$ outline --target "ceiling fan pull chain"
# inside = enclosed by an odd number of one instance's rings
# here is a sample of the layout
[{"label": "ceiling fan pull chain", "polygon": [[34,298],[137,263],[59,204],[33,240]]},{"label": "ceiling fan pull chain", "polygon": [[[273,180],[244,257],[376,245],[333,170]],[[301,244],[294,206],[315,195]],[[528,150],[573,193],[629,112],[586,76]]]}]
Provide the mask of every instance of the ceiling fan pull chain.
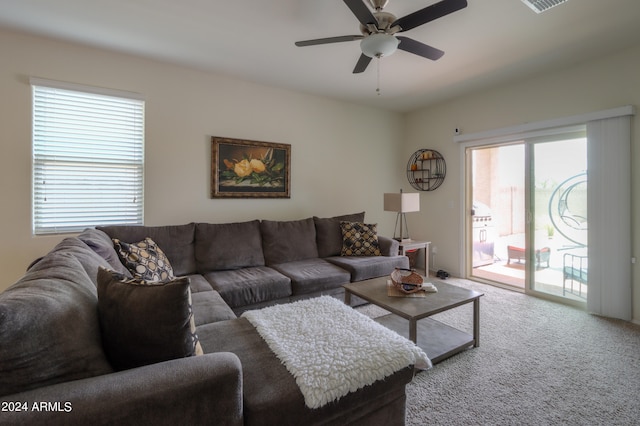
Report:
[{"label": "ceiling fan pull chain", "polygon": [[377,87],[376,92],[379,97],[381,95],[380,86],[380,59],[379,55],[376,59],[377,65]]}]

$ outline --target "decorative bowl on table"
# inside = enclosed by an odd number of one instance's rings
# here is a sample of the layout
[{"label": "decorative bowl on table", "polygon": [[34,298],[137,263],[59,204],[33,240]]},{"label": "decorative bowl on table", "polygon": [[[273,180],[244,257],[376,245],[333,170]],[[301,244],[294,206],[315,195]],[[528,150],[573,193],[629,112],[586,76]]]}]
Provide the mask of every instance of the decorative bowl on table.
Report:
[{"label": "decorative bowl on table", "polygon": [[411,269],[395,268],[393,272],[390,275],[393,286],[402,292],[407,294],[414,293],[418,291],[422,290],[423,277],[415,272],[415,270]]}]

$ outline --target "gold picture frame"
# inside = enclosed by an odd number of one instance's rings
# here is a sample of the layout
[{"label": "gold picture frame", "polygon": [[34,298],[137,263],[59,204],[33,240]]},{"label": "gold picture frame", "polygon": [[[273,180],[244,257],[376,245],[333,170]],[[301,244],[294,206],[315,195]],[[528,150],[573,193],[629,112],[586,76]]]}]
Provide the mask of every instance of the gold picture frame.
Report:
[{"label": "gold picture frame", "polygon": [[218,137],[213,136],[211,140],[211,198],[290,198],[291,145],[285,144]]}]

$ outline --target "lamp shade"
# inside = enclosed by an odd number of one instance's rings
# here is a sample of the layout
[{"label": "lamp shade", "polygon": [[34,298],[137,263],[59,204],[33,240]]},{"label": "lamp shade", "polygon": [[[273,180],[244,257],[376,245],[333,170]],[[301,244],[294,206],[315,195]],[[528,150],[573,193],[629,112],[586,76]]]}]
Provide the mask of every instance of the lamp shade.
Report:
[{"label": "lamp shade", "polygon": [[420,202],[419,193],[404,193],[384,193],[384,210],[401,213],[414,212],[420,211]]}]

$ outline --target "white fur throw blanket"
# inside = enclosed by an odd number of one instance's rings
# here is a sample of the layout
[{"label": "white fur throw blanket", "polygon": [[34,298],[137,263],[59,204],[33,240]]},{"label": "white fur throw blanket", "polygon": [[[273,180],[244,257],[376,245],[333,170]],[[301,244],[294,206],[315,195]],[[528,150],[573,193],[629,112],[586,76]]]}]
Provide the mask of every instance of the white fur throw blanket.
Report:
[{"label": "white fur throw blanket", "polygon": [[431,368],[431,363],[424,351],[409,340],[388,329],[330,296],[322,297],[245,312],[242,316],[251,322],[276,355],[295,378],[309,408],[317,408],[386,377],[409,365],[422,369]]}]

